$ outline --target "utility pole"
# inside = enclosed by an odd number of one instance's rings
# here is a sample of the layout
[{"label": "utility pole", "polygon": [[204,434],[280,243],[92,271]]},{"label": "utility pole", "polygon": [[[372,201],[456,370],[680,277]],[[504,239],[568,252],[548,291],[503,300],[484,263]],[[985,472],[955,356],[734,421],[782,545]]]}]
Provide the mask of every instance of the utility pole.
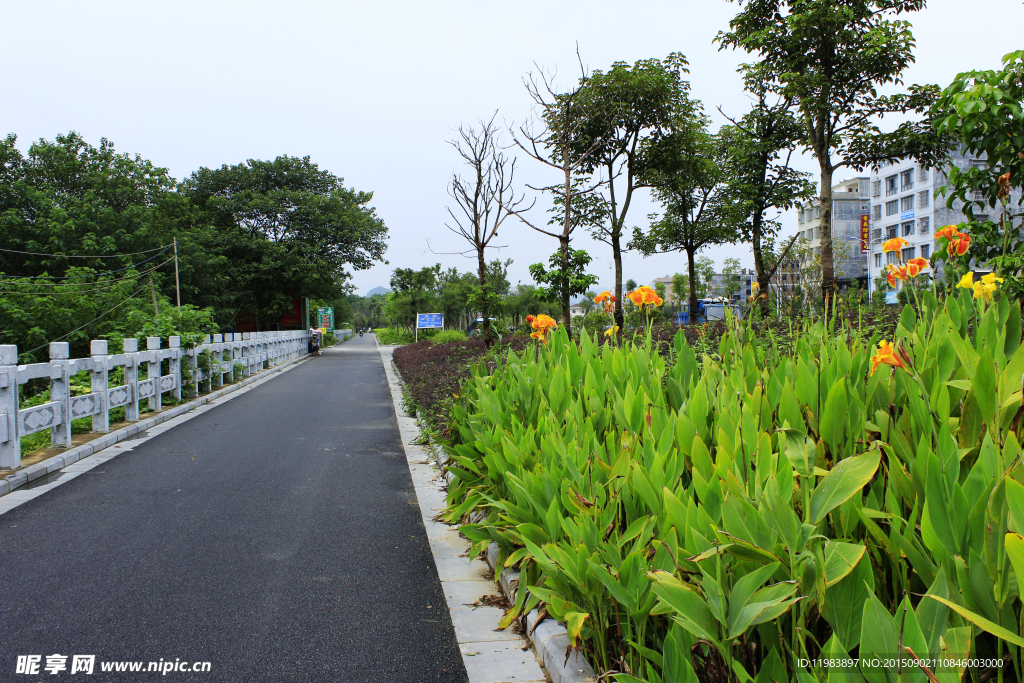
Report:
[{"label": "utility pole", "polygon": [[180,299],[180,283],[179,276],[178,255],[176,237],[173,238],[174,248],[175,269],[176,289],[177,309],[180,317],[180,308],[181,304]]},{"label": "utility pole", "polygon": [[152,298],[153,303],[154,307],[154,316],[155,318],[159,316],[156,294],[155,293],[155,287],[153,283],[152,277],[150,277],[150,282]]}]

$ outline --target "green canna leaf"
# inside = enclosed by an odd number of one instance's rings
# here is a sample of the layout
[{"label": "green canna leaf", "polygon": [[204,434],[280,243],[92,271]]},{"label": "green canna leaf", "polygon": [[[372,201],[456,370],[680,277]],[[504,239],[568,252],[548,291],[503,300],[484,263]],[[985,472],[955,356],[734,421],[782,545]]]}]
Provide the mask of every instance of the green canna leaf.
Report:
[{"label": "green canna leaf", "polygon": [[947,599],[928,593],[924,597],[938,601],[958,613],[965,619],[987,632],[999,638],[1019,647],[1024,647],[1024,639],[1018,635],[1011,632],[1005,628],[986,619],[980,615]]},{"label": "green canna leaf", "polygon": [[876,449],[860,455],[844,459],[835,466],[813,491],[810,502],[810,518],[812,523],[817,524],[832,510],[862,490],[871,479],[878,468],[881,456],[880,450]]}]

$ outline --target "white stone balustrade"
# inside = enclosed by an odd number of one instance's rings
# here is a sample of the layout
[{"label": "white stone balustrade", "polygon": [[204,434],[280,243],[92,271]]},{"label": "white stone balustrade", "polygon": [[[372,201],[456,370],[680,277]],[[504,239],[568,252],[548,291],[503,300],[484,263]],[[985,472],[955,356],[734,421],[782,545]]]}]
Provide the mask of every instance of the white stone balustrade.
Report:
[{"label": "white stone balustrade", "polygon": [[[242,365],[242,375],[247,376],[308,353],[308,331],[241,333],[207,336],[202,344],[190,349],[182,349],[179,336],[169,337],[165,349],[160,337],[147,337],[145,350],[139,351],[137,339],[124,339],[122,354],[110,354],[106,340],[91,341],[89,358],[71,359],[68,342],[50,343],[50,362],[24,365],[17,365],[17,345],[0,345],[0,469],[15,469],[21,465],[20,438],[50,428],[52,443],[57,446],[71,446],[71,421],[91,416],[91,432],[109,432],[111,409],[124,406],[126,422],[139,421],[139,403],[144,400],[152,411],[161,411],[164,394],[172,393],[175,399],[199,396],[200,384],[211,383],[213,388],[223,386],[225,374],[231,379],[236,364]],[[51,401],[30,408],[20,409],[19,387],[32,379],[49,378]],[[90,373],[90,393],[72,396],[70,378],[82,370]],[[109,387],[110,374],[116,367],[124,367],[123,384]],[[209,360],[209,373],[201,370],[199,361],[207,353]],[[139,380],[139,366],[146,367],[146,379]],[[161,374],[165,360],[168,374]]]}]

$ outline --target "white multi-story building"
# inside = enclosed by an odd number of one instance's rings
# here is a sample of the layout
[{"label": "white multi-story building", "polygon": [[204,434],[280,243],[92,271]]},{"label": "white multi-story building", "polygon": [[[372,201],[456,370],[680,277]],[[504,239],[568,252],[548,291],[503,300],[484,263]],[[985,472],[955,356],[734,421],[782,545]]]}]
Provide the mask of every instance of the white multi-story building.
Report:
[{"label": "white multi-story building", "polygon": [[[955,201],[953,208],[947,208],[943,196],[935,196],[935,191],[949,182],[944,170],[924,167],[909,159],[880,166],[871,176],[870,248],[868,255],[869,292],[878,292],[878,279],[885,277],[888,264],[919,257],[930,258],[935,248],[935,232],[944,226],[965,221],[961,202]],[[974,167],[987,167],[987,161],[958,151],[951,155],[948,163],[964,170]],[[911,243],[898,255],[892,252],[883,254],[882,246],[885,241],[895,237],[901,237]],[[982,221],[989,218],[988,211],[975,210],[975,218]],[[1016,203],[1021,189],[1015,188],[1011,193],[1011,202]],[[893,299],[896,293],[886,286],[882,289]],[[979,193],[974,199],[982,199]]]},{"label": "white multi-story building", "polygon": [[[870,247],[867,257],[867,267],[869,278],[869,291],[874,292],[878,289],[877,279],[885,277],[887,265],[897,263],[901,256],[903,261],[919,257],[929,258],[934,248],[934,234],[937,219],[934,202],[934,189],[944,178],[942,173],[922,166],[909,159],[881,166],[872,172],[871,184]],[[900,253],[882,253],[882,245],[886,240],[900,236],[911,244]]]}]

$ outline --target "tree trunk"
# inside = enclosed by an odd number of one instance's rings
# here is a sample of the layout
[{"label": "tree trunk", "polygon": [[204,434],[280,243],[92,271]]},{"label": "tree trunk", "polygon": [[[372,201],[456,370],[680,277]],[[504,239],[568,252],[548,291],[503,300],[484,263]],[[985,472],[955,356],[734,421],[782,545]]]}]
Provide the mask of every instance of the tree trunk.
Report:
[{"label": "tree trunk", "polygon": [[760,307],[763,318],[767,318],[770,312],[767,295],[770,288],[770,275],[765,271],[761,243],[761,234],[763,214],[759,215],[755,214],[752,219],[751,238],[755,269],[759,286],[757,296],[765,296],[756,300]]},{"label": "tree trunk", "polygon": [[614,324],[624,330],[623,296],[622,285],[622,261],[620,243],[620,231],[616,231],[612,236],[612,244],[615,275],[614,294],[615,298],[614,309]]},{"label": "tree trunk", "polygon": [[696,287],[695,254],[694,249],[686,248],[687,255],[689,282],[689,322],[694,323],[698,305]]},{"label": "tree trunk", "polygon": [[[562,322],[567,334],[571,338],[571,321],[570,298],[569,292],[567,287],[563,287],[561,294]],[[562,265],[563,271],[568,277],[569,269],[569,240],[566,236],[559,239],[562,257]]]},{"label": "tree trunk", "polygon": [[832,183],[833,169],[828,159],[819,156],[819,162],[821,170],[820,181],[820,201],[821,215],[819,227],[821,238],[821,261],[822,275],[821,288],[824,306],[827,308],[829,301],[834,299],[837,288],[833,255],[833,243],[831,229],[832,197]]},{"label": "tree trunk", "polygon": [[[569,273],[569,259],[570,237],[572,230],[572,219],[571,215],[572,205],[572,168],[568,161],[569,157],[568,143],[563,143],[563,152],[567,155],[563,157],[565,178],[564,183],[564,215],[563,232],[559,239],[562,258],[563,272],[568,279]],[[563,324],[567,335],[571,340],[571,321],[570,298],[567,286],[562,293],[562,312]]]},{"label": "tree trunk", "polygon": [[485,346],[489,348],[493,343],[489,317],[489,303],[486,288],[487,284],[486,261],[485,262],[484,247],[478,248],[478,260],[479,278],[481,289],[481,306],[483,322],[482,324]]}]

